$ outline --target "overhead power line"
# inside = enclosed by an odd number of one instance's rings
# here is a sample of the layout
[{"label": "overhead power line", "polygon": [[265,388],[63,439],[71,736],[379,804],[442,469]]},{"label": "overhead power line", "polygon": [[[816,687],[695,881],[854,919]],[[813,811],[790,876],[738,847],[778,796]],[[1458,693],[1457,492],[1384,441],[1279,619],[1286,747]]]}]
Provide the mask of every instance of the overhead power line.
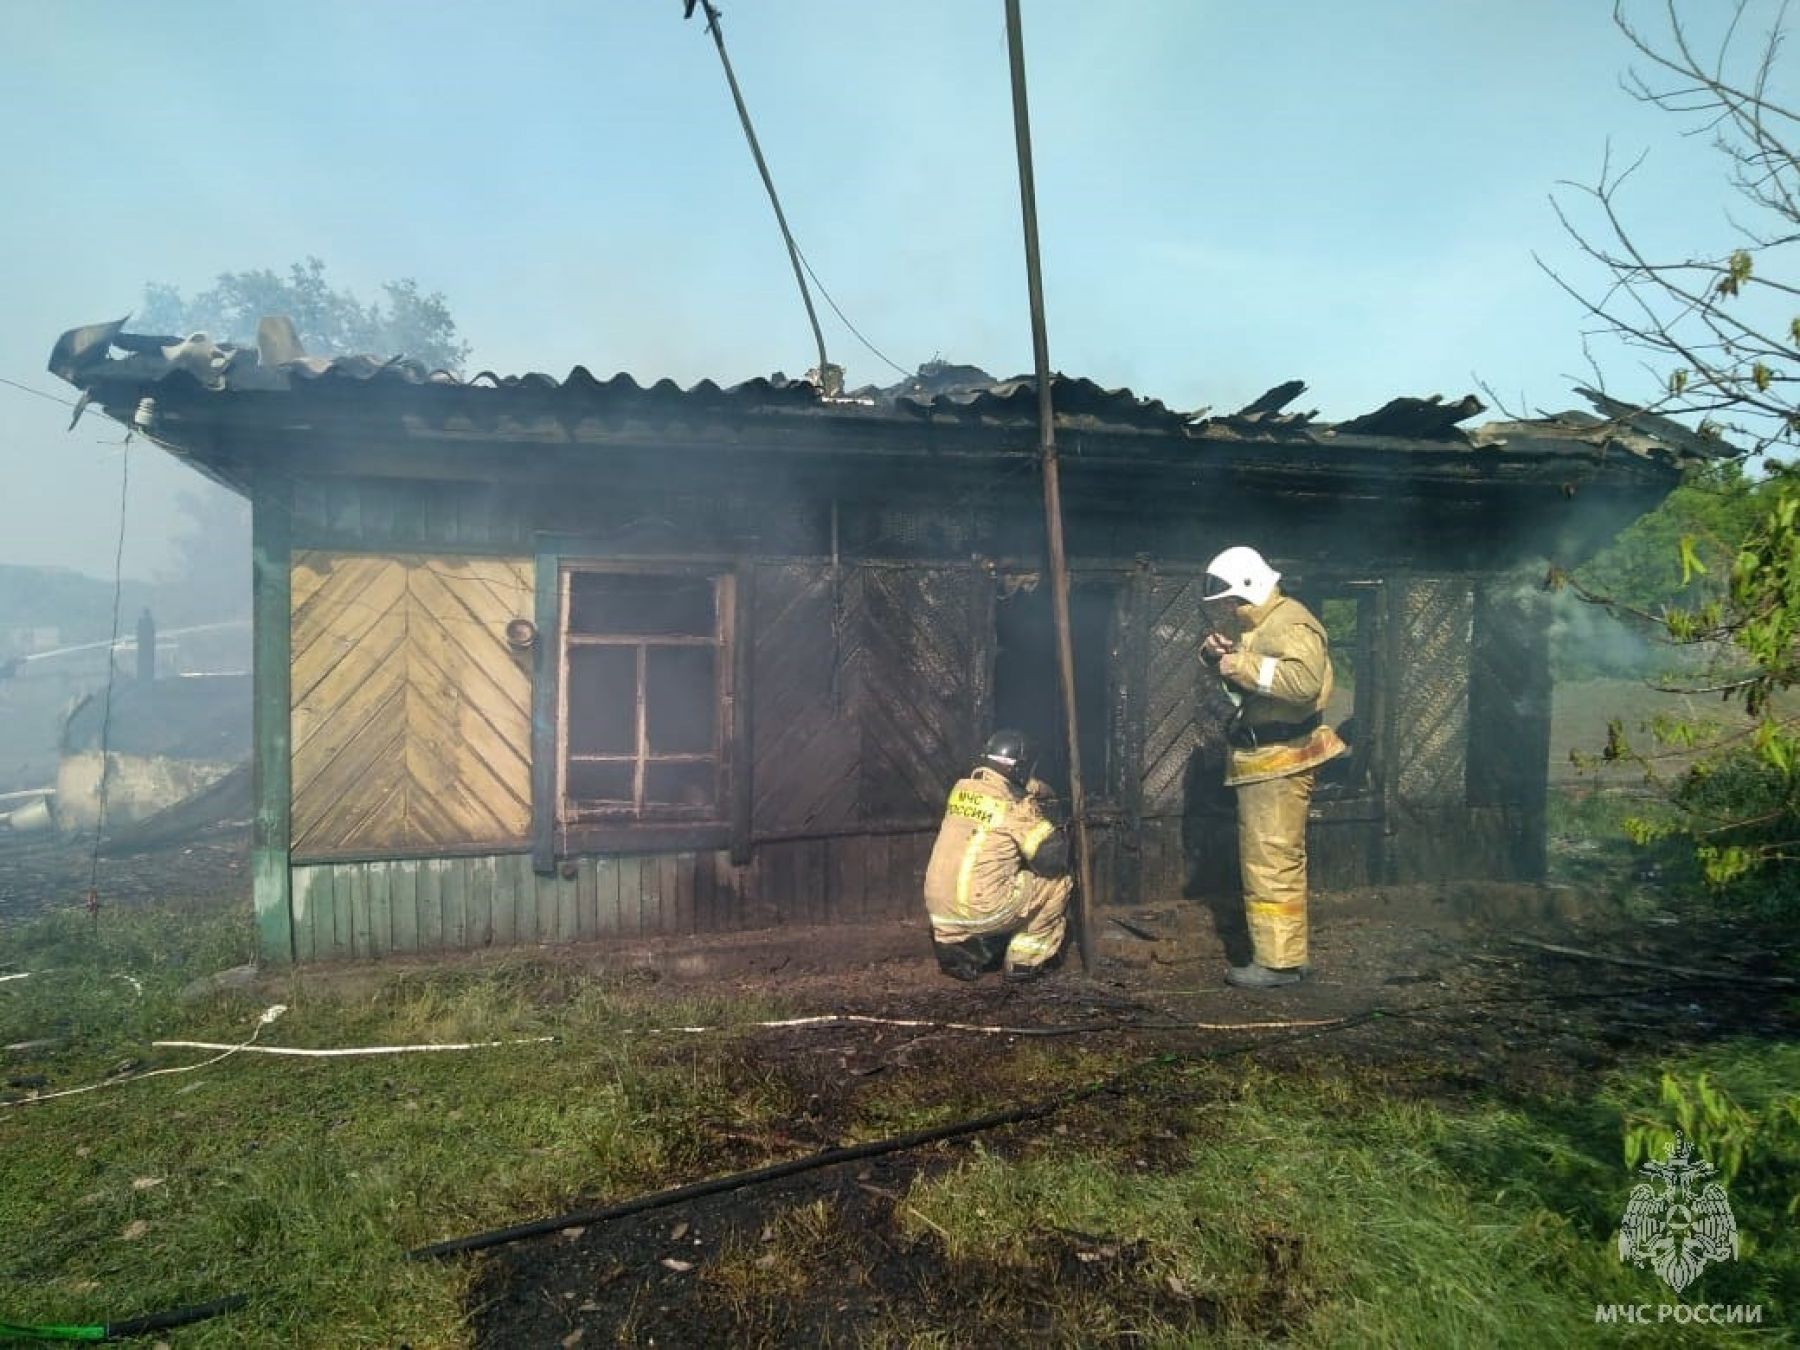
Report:
[{"label": "overhead power line", "polygon": [[807,272],[833,311],[854,337],[874,355],[905,378],[910,378],[916,373],[895,362],[863,335],[838,305],[823,283],[817,276],[810,263],[796,245],[796,249]]},{"label": "overhead power line", "polygon": [[30,395],[71,408],[78,406],[74,402],[7,378],[0,376],[0,385],[5,385]]}]

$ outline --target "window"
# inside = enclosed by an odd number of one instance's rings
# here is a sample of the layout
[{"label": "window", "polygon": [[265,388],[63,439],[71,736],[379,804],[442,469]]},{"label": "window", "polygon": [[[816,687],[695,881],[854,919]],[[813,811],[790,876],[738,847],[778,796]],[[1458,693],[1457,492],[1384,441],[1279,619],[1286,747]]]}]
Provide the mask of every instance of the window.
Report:
[{"label": "window", "polygon": [[1381,599],[1379,583],[1352,582],[1311,586],[1296,582],[1294,593],[1322,620],[1327,632],[1334,675],[1334,693],[1323,713],[1326,722],[1336,728],[1350,748],[1350,753],[1321,767],[1317,798],[1365,796],[1378,790],[1371,776],[1375,765],[1376,697],[1381,674],[1378,663]]},{"label": "window", "polygon": [[699,570],[626,570],[569,565],[560,574],[561,651],[559,797],[562,824],[648,820],[714,821],[723,818],[724,710],[730,670],[731,575]]}]

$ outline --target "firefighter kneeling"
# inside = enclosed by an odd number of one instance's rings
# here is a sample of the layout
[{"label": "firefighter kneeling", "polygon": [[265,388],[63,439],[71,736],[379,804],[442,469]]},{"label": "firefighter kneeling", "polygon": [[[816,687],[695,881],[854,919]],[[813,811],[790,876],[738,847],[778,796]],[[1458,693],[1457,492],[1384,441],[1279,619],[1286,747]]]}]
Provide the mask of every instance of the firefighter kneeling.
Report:
[{"label": "firefighter kneeling", "polygon": [[1036,758],[1028,738],[1018,731],[1001,730],[988,739],[979,764],[953,787],[925,877],[925,896],[939,968],[956,979],[972,980],[1002,961],[1006,981],[1024,981],[1038,977],[1061,949],[1065,932],[1065,912],[1073,888],[1066,835],[1042,810],[1050,791],[1031,776]]}]

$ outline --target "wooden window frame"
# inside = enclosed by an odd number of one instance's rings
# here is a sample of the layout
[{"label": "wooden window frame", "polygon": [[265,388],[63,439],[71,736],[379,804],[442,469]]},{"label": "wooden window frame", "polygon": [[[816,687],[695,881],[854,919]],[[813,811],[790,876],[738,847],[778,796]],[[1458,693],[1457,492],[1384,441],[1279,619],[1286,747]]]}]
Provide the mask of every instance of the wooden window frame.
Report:
[{"label": "wooden window frame", "polygon": [[1318,818],[1351,820],[1382,817],[1385,797],[1382,772],[1386,739],[1384,722],[1389,677],[1387,633],[1386,582],[1378,579],[1350,580],[1296,578],[1295,590],[1323,622],[1323,606],[1327,600],[1350,600],[1356,605],[1357,631],[1354,647],[1356,678],[1350,717],[1357,723],[1357,734],[1346,762],[1347,780],[1320,784],[1313,798],[1313,813]]},{"label": "wooden window frame", "polygon": [[[636,561],[560,556],[555,559],[554,586],[548,595],[540,590],[540,616],[554,623],[545,654],[553,672],[552,737],[553,773],[546,775],[558,854],[723,847],[731,837],[738,633],[738,577],[731,564],[720,561]],[[711,635],[572,633],[569,620],[573,578],[580,573],[702,579],[712,583],[715,627]],[[631,754],[570,754],[569,671],[572,651],[606,646],[635,648],[637,701],[635,746]],[[707,647],[715,653],[713,741],[706,751],[655,753],[648,747],[648,665],[650,648]],[[712,763],[715,767],[713,801],[703,808],[644,802],[646,769],[658,763]],[[584,762],[633,763],[633,802],[579,809],[568,796],[569,765]]]}]

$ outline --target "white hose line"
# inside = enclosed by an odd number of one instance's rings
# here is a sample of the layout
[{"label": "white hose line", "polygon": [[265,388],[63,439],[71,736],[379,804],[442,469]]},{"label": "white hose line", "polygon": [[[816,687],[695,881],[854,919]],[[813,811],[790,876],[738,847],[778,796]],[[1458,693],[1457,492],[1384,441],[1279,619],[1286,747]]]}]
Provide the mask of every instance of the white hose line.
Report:
[{"label": "white hose line", "polygon": [[[1298,1030],[1335,1026],[1348,1020],[1344,1018],[1227,1023],[1183,1022],[1138,1026],[1128,1023],[1070,1028],[1009,1026],[881,1017],[867,1014],[829,1014],[716,1026],[679,1026],[638,1029],[637,1034],[719,1034],[748,1029],[786,1029],[838,1025],[869,1025],[993,1035],[1028,1036],[1078,1031],[1187,1030],[1223,1031]],[[240,1053],[313,1058],[337,1058],[458,1051],[551,1043],[559,1038],[550,1036],[495,1041],[332,1048],[265,1046],[255,1044],[261,1030],[286,1012],[285,1005],[274,1005],[263,1013],[248,1040],[235,1044],[182,1040],[155,1040],[152,1047],[209,1050],[222,1052],[200,1063],[148,1071],[79,1087],[3,1102],[0,1107],[17,1106],[80,1094],[141,1079],[197,1071]]]},{"label": "white hose line", "polygon": [[104,1088],[160,1076],[189,1073],[217,1063],[235,1054],[250,1049],[264,1027],[276,1020],[287,1010],[285,1005],[270,1006],[261,1014],[249,1038],[241,1044],[211,1047],[223,1052],[199,1063],[154,1070],[105,1080],[80,1087],[39,1094],[8,1101],[0,1101],[0,1107],[22,1106],[90,1092]]},{"label": "white hose line", "polygon": [[[692,1025],[623,1029],[626,1034],[720,1034],[749,1029],[784,1029],[857,1024],[996,1035],[1039,1035],[1064,1028],[991,1025],[882,1017],[862,1014],[831,1014],[711,1026]],[[185,1040],[155,1040],[152,1047],[216,1050],[289,1057],[336,1058],[473,1050],[555,1042],[557,1036],[461,1043],[432,1043],[336,1048],[311,1048],[244,1044],[236,1046],[213,1042]],[[1293,1030],[1332,1026],[1346,1019],[1228,1023],[1185,1022],[1159,1023],[1148,1029],[1127,1024],[1086,1026],[1078,1030],[1197,1030],[1220,1031]]]},{"label": "white hose line", "polygon": [[783,1029],[816,1026],[859,1024],[995,1035],[1032,1036],[1070,1030],[1094,1031],[1173,1030],[1238,1031],[1307,1029],[1335,1025],[1347,1019],[1341,1018],[1308,1020],[1217,1023],[1195,1021],[1161,1022],[1146,1026],[1129,1023],[1101,1024],[1073,1028],[990,1025],[915,1019],[890,1018],[859,1014],[832,1014],[715,1026],[679,1026],[643,1029],[639,1034],[675,1033],[708,1034],[747,1029]]},{"label": "white hose line", "polygon": [[181,1040],[158,1040],[151,1043],[153,1047],[186,1048],[212,1050],[229,1048],[247,1053],[301,1057],[347,1057],[471,1050],[518,1045],[541,1044],[557,1040],[553,1035],[523,1039],[465,1043],[442,1043],[321,1049],[293,1047],[250,1045],[227,1047],[218,1043]]},{"label": "white hose line", "polygon": [[[53,968],[49,970],[40,972],[24,972],[5,975],[0,975],[0,983],[31,978],[35,975],[59,973],[80,973],[73,971],[65,971],[61,968]],[[143,991],[142,981],[134,976],[126,973],[114,972],[112,978],[129,982],[137,994],[142,997]]]}]

